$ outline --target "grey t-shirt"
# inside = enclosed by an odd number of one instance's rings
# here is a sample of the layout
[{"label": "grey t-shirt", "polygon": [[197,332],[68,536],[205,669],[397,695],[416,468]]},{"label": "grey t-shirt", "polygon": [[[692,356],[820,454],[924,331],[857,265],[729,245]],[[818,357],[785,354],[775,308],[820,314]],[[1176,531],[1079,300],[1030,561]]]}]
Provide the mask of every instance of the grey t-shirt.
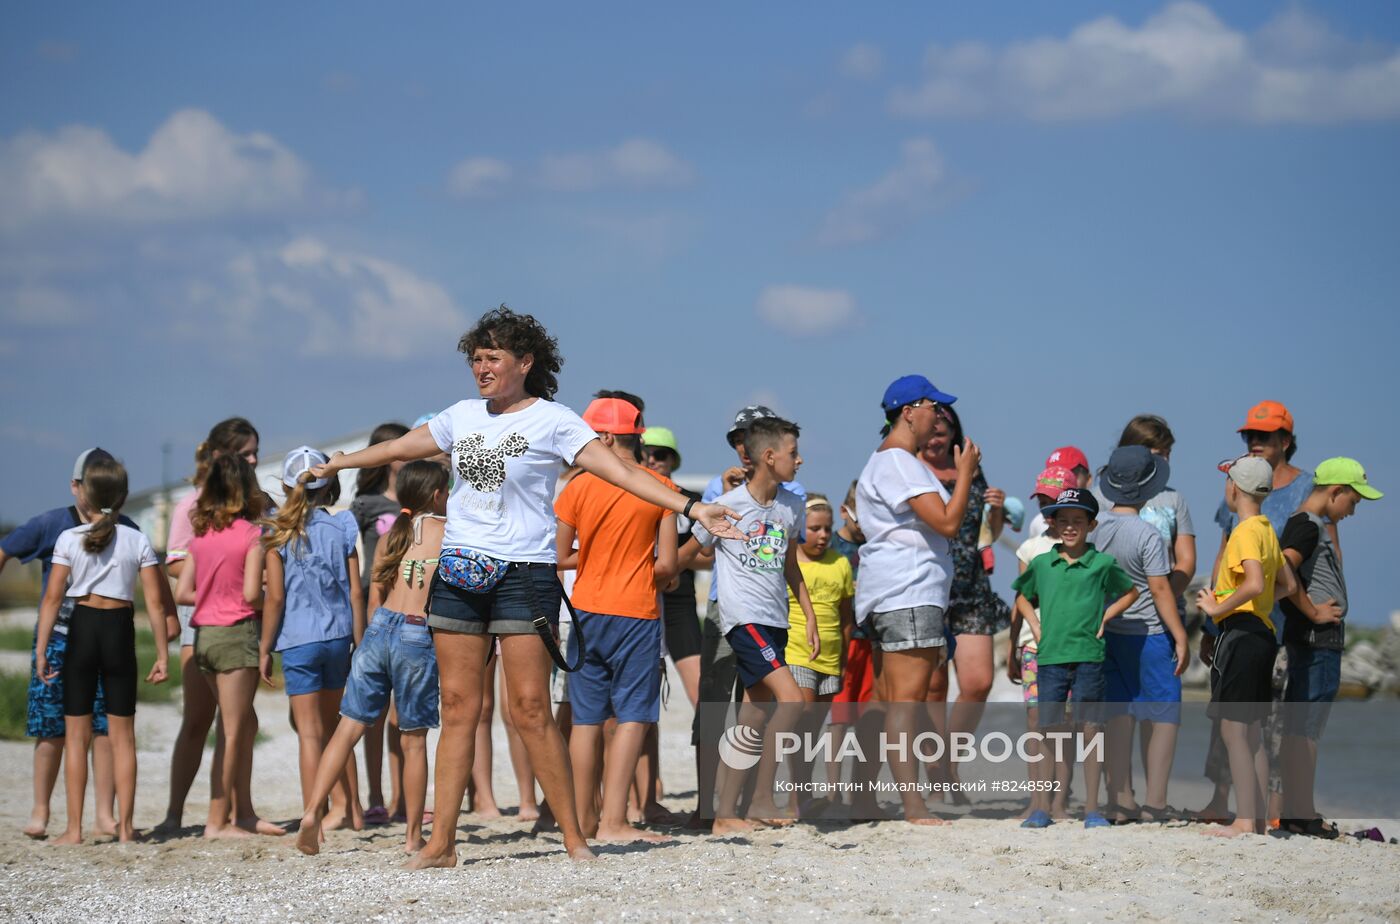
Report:
[{"label": "grey t-shirt", "polygon": [[745,484],[718,497],[715,502],[728,507],[741,517],[735,527],[745,536],[744,540],[719,540],[697,522],[692,533],[705,548],[717,547],[714,569],[717,584],[721,630],[726,633],[740,624],[755,624],[784,628],[788,626],[788,592],[784,572],[789,540],[796,541],[803,515],[803,504],[796,494],[780,486],[771,505],[761,506],[753,498]]},{"label": "grey t-shirt", "polygon": [[1169,576],[1171,567],[1166,544],[1157,528],[1141,517],[1103,511],[1098,516],[1098,525],[1089,538],[1098,551],[1112,556],[1130,577],[1140,596],[1125,613],[1107,623],[1104,631],[1121,635],[1145,635],[1162,634],[1165,630],[1147,585],[1148,576]]},{"label": "grey t-shirt", "polygon": [[[1175,541],[1178,535],[1196,536],[1188,506],[1180,493],[1173,488],[1167,487],[1150,499],[1140,511],[1140,517],[1159,531],[1165,543],[1170,564],[1175,568]],[[1092,490],[1102,509],[1107,510],[1114,505],[1103,494],[1097,483]]]},{"label": "grey t-shirt", "polygon": [[[1303,558],[1298,574],[1311,601],[1317,605],[1334,599],[1340,607],[1342,619],[1346,618],[1348,606],[1345,581],[1332,539],[1324,519],[1306,511],[1298,511],[1287,521],[1281,540],[1281,548],[1296,550]],[[1284,635],[1286,643],[1335,650],[1344,649],[1345,634],[1343,624],[1315,625],[1289,600],[1280,600],[1279,605],[1286,617]]]}]

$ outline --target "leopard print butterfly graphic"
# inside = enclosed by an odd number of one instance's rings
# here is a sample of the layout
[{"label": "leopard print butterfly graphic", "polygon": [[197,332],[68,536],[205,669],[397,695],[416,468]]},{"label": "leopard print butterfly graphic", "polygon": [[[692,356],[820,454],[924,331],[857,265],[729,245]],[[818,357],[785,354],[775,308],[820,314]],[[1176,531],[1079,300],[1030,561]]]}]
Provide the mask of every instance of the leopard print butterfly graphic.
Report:
[{"label": "leopard print butterfly graphic", "polygon": [[484,434],[475,433],[454,443],[453,448],[458,475],[479,492],[490,493],[500,490],[506,478],[505,459],[522,456],[530,447],[527,441],[521,434],[512,432],[503,438],[496,447],[486,448]]}]

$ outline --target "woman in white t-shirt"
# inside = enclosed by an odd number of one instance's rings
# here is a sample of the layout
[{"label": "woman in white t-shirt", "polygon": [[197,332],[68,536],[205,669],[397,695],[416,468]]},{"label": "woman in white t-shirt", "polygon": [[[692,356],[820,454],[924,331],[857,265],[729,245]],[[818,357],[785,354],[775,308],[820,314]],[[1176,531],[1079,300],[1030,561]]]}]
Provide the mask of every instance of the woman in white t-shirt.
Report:
[{"label": "woman in white t-shirt", "polygon": [[442,727],[435,767],[435,822],[429,843],[409,864],[411,868],[454,866],[458,819],[473,758],[475,732],[481,707],[483,670],[494,637],[499,637],[511,712],[572,859],[593,858],[578,824],[567,748],[550,715],[549,679],[552,656],[532,623],[539,617],[557,624],[561,595],[556,571],[554,487],[563,466],[576,465],[647,501],[693,518],[724,537],[741,538],[726,507],[690,501],[640,469],[628,467],[596,439],[596,434],[571,410],[553,401],[562,360],[556,342],[532,316],[516,314],[504,306],[485,315],[457,344],[468,357],[481,399],[460,401],[404,436],[348,455],[338,454],[314,473],[322,478],[341,470],[451,454],[456,483],[448,504],[442,559],[428,608],[442,685]]},{"label": "woman in white t-shirt", "polygon": [[[967,508],[971,477],[980,463],[980,450],[970,441],[953,451],[960,476],[951,496],[916,455],[937,427],[937,407],[957,399],[940,391],[923,376],[909,374],[889,385],[881,402],[887,418],[884,441],[868,461],[857,482],[857,504],[866,541],[861,550],[861,567],[856,593],[856,617],[872,638],[879,696],[887,704],[886,727],[891,736],[910,732],[934,671],[942,664],[945,645],[944,620],[953,570],[948,541],[957,532]],[[891,760],[891,770],[902,787],[906,821],[918,824],[936,824],[914,786],[917,773],[908,753]]]},{"label": "woman in white t-shirt", "polygon": [[45,655],[65,595],[74,599],[62,675],[64,693],[67,830],[55,843],[80,844],[87,770],[86,756],[93,733],[93,705],[99,681],[105,693],[118,805],[117,837],[122,843],[134,840],[133,812],[137,773],[134,728],[138,681],[133,602],[138,581],[143,589],[157,657],[145,681],[158,684],[169,678],[162,567],[144,533],[117,521],[127,495],[127,470],[110,457],[92,462],[85,468],[82,486],[87,506],[100,514],[94,521],[62,532],[55,543],[52,569],[40,613],[35,652],[36,674],[47,684],[60,676],[49,664]]}]

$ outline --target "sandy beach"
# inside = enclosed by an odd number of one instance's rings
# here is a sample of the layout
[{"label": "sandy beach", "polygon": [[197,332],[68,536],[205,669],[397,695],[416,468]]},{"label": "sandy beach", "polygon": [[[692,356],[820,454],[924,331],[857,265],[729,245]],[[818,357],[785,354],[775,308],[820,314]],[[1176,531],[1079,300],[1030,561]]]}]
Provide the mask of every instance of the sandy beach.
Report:
[{"label": "sandy beach", "polygon": [[[178,921],[315,920],[342,921],[556,919],[605,920],[907,917],[946,914],[993,920],[1395,920],[1400,917],[1400,851],[1387,844],[1277,837],[1220,841],[1193,827],[1136,826],[1090,831],[1066,822],[1038,832],[1021,831],[1013,820],[964,819],[939,828],[917,828],[898,822],[853,824],[819,823],[725,839],[676,832],[672,844],[598,848],[598,863],[572,865],[555,835],[531,837],[529,823],[464,817],[457,869],[422,873],[402,872],[402,826],[331,833],[320,857],[299,855],[288,837],[208,842],[197,836],[207,805],[207,775],[202,772],[187,807],[188,836],[160,843],[90,843],[78,848],[52,847],[19,834],[29,808],[30,746],[24,742],[0,742],[0,770],[11,782],[0,795],[0,918],[17,921]],[[294,739],[282,693],[264,691],[257,700],[265,740],[256,749],[255,794],[260,812],[282,822],[299,815]],[[180,721],[177,706],[142,705],[137,718],[140,779],[136,824],[147,829],[161,818],[167,791],[169,746]],[[688,706],[674,702],[663,715],[663,767],[673,810],[689,810],[693,796]],[[498,727],[495,788],[502,806],[514,806],[516,794]],[[59,832],[65,820],[60,786],[49,830]]]}]

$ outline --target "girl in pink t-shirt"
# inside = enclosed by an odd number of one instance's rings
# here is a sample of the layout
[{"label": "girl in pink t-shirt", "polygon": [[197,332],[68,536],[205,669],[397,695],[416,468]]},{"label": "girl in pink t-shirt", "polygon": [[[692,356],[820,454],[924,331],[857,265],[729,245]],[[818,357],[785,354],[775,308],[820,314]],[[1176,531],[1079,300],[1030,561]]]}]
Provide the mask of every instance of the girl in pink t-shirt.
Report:
[{"label": "girl in pink t-shirt", "polygon": [[258,681],[258,649],[263,576],[261,530],[255,522],[264,511],[264,498],[251,465],[241,457],[223,454],[213,460],[191,514],[194,536],[177,587],[176,602],[196,607],[191,623],[195,628],[194,662],[218,702],[224,752],[212,778],[210,807],[205,837],[245,836],[251,832],[285,834],[280,827],[259,821],[251,809],[250,793],[239,793],[239,802],[246,802],[249,815],[230,822],[231,799],[245,765],[250,767],[257,720],[252,704]]}]

